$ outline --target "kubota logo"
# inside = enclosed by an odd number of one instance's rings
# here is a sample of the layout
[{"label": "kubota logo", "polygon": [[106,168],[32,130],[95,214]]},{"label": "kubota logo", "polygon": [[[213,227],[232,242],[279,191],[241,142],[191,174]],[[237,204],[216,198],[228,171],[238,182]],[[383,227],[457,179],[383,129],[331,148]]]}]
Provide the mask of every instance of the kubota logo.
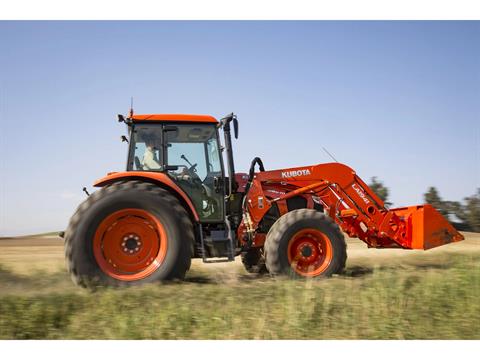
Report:
[{"label": "kubota logo", "polygon": [[370,202],[366,195],[358,185],[354,183],[353,185],[352,183],[352,187],[357,193],[364,201],[367,204],[371,203]]},{"label": "kubota logo", "polygon": [[300,169],[302,170],[298,170],[286,171],[281,173],[282,178],[286,178],[302,176],[310,175],[311,174],[310,170],[306,169]]}]

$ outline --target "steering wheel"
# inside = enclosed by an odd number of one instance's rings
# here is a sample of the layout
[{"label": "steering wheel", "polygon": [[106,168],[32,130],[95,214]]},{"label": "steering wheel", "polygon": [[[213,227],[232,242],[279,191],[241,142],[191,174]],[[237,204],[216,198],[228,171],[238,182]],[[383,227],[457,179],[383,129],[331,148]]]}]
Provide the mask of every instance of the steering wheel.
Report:
[{"label": "steering wheel", "polygon": [[187,167],[188,171],[189,172],[193,174],[198,177],[199,176],[195,173],[197,173],[197,169],[196,168],[198,164],[196,163],[194,164],[188,168]]},{"label": "steering wheel", "polygon": [[[192,182],[201,184],[202,182],[200,178],[197,173],[196,168],[197,164],[196,163],[189,167],[185,165],[177,165],[180,169],[180,167],[184,169],[185,170],[181,170],[184,171],[183,175],[188,175],[191,179]],[[182,174],[177,174],[180,175]]]}]

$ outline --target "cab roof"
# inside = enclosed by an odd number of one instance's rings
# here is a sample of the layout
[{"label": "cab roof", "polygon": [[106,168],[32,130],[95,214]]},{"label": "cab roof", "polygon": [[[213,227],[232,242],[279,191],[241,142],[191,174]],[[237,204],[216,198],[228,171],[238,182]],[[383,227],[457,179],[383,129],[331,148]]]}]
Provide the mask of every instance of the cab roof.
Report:
[{"label": "cab roof", "polygon": [[202,115],[180,114],[152,114],[140,115],[134,114],[131,118],[133,122],[148,121],[160,121],[169,122],[167,121],[176,122],[186,122],[207,123],[219,123],[214,117],[207,115]]}]

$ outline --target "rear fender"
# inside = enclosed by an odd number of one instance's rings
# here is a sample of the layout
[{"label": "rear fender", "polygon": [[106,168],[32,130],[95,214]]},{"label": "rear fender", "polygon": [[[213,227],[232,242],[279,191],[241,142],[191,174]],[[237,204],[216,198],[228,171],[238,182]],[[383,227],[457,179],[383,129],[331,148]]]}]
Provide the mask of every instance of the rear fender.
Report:
[{"label": "rear fender", "polygon": [[93,186],[98,187],[102,187],[118,181],[127,180],[141,180],[147,182],[154,183],[168,190],[180,200],[191,214],[195,221],[199,222],[199,217],[197,211],[196,211],[192,202],[185,192],[166,175],[162,173],[147,172],[141,171],[129,171],[127,172],[115,172],[109,173],[104,177],[94,182]]}]

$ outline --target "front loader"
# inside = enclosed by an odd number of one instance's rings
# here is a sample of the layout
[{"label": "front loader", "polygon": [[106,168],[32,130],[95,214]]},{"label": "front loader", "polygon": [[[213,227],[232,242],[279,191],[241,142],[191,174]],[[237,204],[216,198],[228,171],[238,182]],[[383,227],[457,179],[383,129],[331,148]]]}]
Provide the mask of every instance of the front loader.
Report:
[{"label": "front loader", "polygon": [[[134,115],[132,110],[128,118],[119,114],[119,120],[127,125],[129,136],[129,149],[126,171],[110,173],[94,183],[100,189],[94,192],[77,208],[65,233],[65,250],[68,269],[75,283],[85,286],[134,284],[173,279],[183,279],[190,266],[192,258],[201,258],[205,262],[233,261],[239,255],[247,271],[254,273],[268,272],[273,275],[285,274],[295,277],[323,277],[344,271],[347,254],[343,233],[360,239],[372,248],[428,249],[464,239],[430,204],[391,209],[369,188],[351,168],[338,162],[267,171],[260,158],[254,158],[248,173],[235,173],[231,133],[238,137],[238,121],[233,113],[219,121],[208,115]],[[220,142],[219,129],[224,132],[224,148]]]}]

